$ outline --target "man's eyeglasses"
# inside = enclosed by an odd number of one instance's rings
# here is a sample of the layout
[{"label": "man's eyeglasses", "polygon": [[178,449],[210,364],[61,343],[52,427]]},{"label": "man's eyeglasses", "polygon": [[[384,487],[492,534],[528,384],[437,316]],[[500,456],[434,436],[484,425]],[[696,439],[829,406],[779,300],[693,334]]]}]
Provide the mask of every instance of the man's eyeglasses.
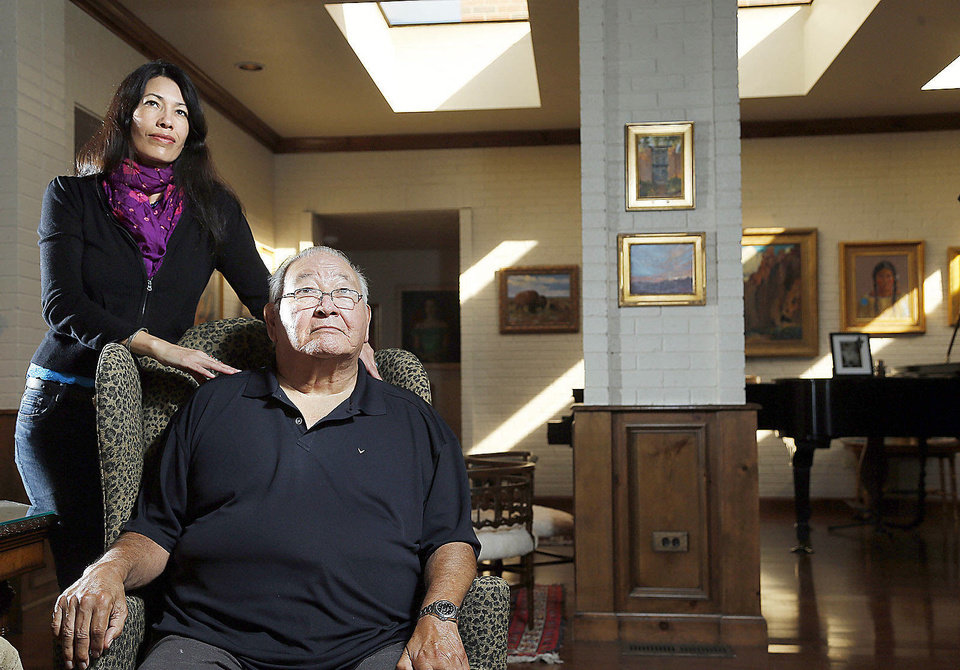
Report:
[{"label": "man's eyeglasses", "polygon": [[278,305],[283,298],[292,298],[295,304],[295,309],[299,310],[316,309],[321,302],[324,295],[329,295],[335,307],[345,310],[352,310],[362,298],[360,292],[347,288],[340,288],[325,292],[315,288],[305,287],[283,295],[277,300]]}]

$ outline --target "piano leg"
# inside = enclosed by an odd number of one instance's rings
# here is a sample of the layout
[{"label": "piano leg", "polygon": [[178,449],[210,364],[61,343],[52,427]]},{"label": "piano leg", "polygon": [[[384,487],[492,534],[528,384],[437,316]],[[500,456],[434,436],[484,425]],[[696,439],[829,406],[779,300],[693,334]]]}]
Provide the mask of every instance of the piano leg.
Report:
[{"label": "piano leg", "polygon": [[810,527],[809,523],[811,516],[810,489],[810,475],[816,444],[812,442],[796,440],[796,449],[792,460],[794,483],[795,509],[796,522],[795,527],[798,544],[790,550],[795,553],[811,554],[813,550],[810,540]]}]

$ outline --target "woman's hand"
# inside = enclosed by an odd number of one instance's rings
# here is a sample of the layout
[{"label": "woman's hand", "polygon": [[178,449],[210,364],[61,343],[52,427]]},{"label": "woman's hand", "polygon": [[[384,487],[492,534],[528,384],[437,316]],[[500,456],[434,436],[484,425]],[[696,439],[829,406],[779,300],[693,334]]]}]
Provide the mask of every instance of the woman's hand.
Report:
[{"label": "woman's hand", "polygon": [[219,361],[205,352],[176,345],[151,335],[144,330],[136,333],[130,343],[130,349],[133,354],[150,356],[161,363],[181,370],[191,375],[199,384],[220,374],[234,374],[240,370]]},{"label": "woman's hand", "polygon": [[379,380],[383,380],[378,371],[374,355],[374,351],[368,342],[364,342],[360,355],[360,359],[371,376]]}]

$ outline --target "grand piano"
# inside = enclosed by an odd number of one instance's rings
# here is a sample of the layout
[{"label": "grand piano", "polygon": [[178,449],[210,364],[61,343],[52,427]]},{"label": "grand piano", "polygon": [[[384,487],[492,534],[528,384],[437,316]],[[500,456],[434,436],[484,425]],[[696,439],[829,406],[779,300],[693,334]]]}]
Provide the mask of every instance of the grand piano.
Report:
[{"label": "grand piano", "polygon": [[[867,436],[869,449],[882,449],[883,437],[908,437],[919,438],[918,457],[925,463],[926,439],[931,437],[960,436],[960,363],[925,366],[909,366],[883,377],[836,377],[828,379],[778,379],[772,383],[746,384],[746,401],[761,405],[758,415],[758,428],[778,431],[781,436],[794,438],[796,450],[792,460],[796,517],[797,552],[810,552],[810,475],[816,449],[829,448],[832,439],[850,436]],[[917,524],[922,520],[923,508],[924,470],[921,465]],[[874,510],[875,517],[879,519],[879,510]]]}]

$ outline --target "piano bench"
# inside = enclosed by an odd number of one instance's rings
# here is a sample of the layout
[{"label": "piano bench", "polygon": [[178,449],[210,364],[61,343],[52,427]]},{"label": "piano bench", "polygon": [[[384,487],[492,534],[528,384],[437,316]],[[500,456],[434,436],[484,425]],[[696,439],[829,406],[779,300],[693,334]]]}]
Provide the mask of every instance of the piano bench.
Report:
[{"label": "piano bench", "polygon": [[[960,451],[960,439],[949,437],[934,437],[927,440],[927,457],[937,459],[939,474],[939,489],[927,491],[927,496],[938,496],[942,505],[951,504],[954,523],[960,522],[960,502],[958,502],[958,486],[956,470],[956,456]],[[884,453],[887,458],[908,458],[917,459],[919,443],[916,438],[904,438],[886,437],[884,441]],[[856,500],[864,501],[861,469],[866,438],[854,437],[841,439],[845,447],[853,452],[857,460],[856,483]]]}]

